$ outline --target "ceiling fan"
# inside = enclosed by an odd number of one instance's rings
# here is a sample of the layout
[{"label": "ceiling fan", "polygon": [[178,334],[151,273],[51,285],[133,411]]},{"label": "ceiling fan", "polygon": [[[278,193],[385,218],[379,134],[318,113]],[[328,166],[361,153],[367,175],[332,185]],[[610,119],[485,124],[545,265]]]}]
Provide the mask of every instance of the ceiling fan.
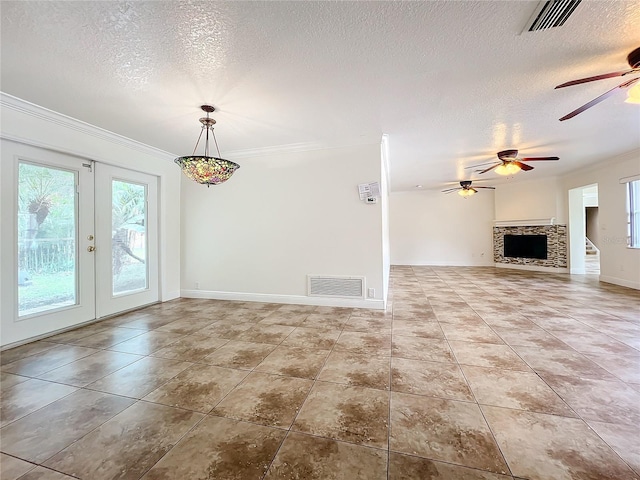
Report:
[{"label": "ceiling fan", "polygon": [[473,181],[460,181],[460,187],[456,187],[448,189],[441,191],[448,194],[458,190],[458,194],[464,197],[467,197],[475,194],[478,191],[475,189],[495,189],[495,187],[489,187],[483,186],[471,187]]},{"label": "ceiling fan", "polygon": [[[557,89],[603,79],[611,78],[640,72],[640,47],[634,50],[628,55],[627,60],[631,68],[630,70],[609,73],[571,81],[562,84],[555,87]],[[615,93],[619,89],[623,89],[631,87],[635,84],[640,81],[640,76],[626,81],[601,95],[559,119],[561,121],[570,119],[604,100]],[[640,103],[640,84],[629,91],[629,96],[626,102],[631,103]]]},{"label": "ceiling fan", "polygon": [[[521,170],[528,171],[534,168],[521,162],[526,161],[554,161],[559,160],[559,157],[528,157],[519,159],[517,158],[518,152],[517,148],[497,152],[498,162],[487,168],[477,172],[481,174],[488,172],[495,169],[495,172],[501,175],[513,175]],[[472,166],[465,168],[475,168],[488,164],[486,163]]]}]

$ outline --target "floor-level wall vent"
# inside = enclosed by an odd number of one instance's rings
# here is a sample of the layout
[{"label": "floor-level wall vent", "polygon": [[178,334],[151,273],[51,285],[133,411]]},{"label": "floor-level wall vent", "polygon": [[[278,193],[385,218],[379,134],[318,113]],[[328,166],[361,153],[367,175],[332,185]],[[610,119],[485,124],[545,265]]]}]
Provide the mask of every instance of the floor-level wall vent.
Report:
[{"label": "floor-level wall vent", "polygon": [[364,298],[365,286],[365,277],[341,276],[332,276],[308,275],[308,296],[335,297]]}]

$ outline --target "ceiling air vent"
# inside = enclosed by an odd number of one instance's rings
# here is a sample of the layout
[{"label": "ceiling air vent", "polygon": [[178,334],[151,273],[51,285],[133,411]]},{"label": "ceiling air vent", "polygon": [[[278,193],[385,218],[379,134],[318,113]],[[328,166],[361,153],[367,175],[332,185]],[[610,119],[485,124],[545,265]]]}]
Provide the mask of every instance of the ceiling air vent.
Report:
[{"label": "ceiling air vent", "polygon": [[531,32],[562,26],[566,22],[569,17],[575,10],[582,0],[550,0],[540,2],[537,7],[524,30]]},{"label": "ceiling air vent", "polygon": [[364,277],[336,276],[326,276],[308,275],[308,295],[312,296],[335,297],[364,298]]}]

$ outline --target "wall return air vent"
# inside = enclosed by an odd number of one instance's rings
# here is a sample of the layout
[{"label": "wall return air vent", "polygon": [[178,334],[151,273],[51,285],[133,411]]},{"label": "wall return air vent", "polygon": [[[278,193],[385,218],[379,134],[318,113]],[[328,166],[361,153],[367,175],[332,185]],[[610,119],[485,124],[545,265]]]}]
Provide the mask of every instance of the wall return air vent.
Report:
[{"label": "wall return air vent", "polygon": [[550,0],[548,1],[541,1],[536,8],[533,14],[527,23],[523,33],[527,31],[532,32],[557,27],[564,25],[567,20],[581,2],[581,0]]},{"label": "wall return air vent", "polygon": [[307,275],[308,285],[308,296],[331,297],[364,298],[365,286],[365,277],[339,276],[331,276]]}]

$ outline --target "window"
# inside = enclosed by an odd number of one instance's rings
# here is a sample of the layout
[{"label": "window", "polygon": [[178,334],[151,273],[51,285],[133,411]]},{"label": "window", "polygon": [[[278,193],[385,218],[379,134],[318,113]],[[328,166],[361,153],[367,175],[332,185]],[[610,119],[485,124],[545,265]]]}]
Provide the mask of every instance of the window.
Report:
[{"label": "window", "polygon": [[628,226],[628,246],[632,248],[640,248],[640,180],[635,180],[627,183]]}]

